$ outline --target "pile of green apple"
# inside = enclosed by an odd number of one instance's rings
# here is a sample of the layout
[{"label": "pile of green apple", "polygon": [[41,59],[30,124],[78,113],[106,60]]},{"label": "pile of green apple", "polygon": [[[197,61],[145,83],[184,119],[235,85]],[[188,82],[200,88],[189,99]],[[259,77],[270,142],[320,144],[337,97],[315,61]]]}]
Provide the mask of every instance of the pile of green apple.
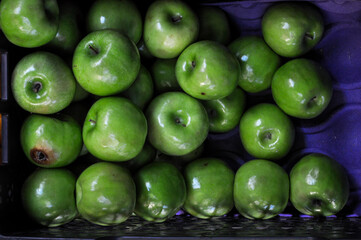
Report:
[{"label": "pile of green apple", "polygon": [[[288,175],[278,162],[289,154],[296,136],[292,118],[312,119],[324,112],[332,96],[332,82],[328,71],[315,61],[302,57],[319,42],[323,34],[323,19],[316,6],[303,2],[287,2],[275,4],[266,10],[262,20],[262,36],[242,36],[232,40],[229,19],[220,8],[202,6],[197,9],[180,0],[157,0],[149,4],[143,21],[141,12],[131,0],[95,0],[84,18],[88,32],[83,36],[77,28],[77,12],[71,2],[51,0],[2,0],[0,4],[0,26],[7,39],[13,44],[23,48],[34,48],[33,52],[23,57],[14,68],[11,83],[13,95],[18,105],[31,114],[24,120],[21,130],[21,146],[27,158],[39,168],[28,177],[22,188],[23,207],[35,221],[45,226],[59,226],[80,217],[96,224],[106,226],[120,224],[134,214],[148,221],[162,222],[172,217],[181,209],[196,217],[205,219],[228,214],[234,208],[246,218],[267,219],[283,213],[289,201],[300,213],[316,216],[327,216],[338,213],[346,204],[349,192],[347,174],[337,161],[325,155],[314,153],[305,156],[296,163]],[[202,152],[209,133],[226,133],[238,127],[244,150],[256,159],[246,162],[235,173],[222,158],[203,157]],[[268,89],[272,92],[274,103],[262,103],[251,106],[246,105],[246,95],[261,94]],[[77,177],[68,168],[81,156],[90,159]],[[75,102],[91,102],[85,112],[72,107]]]}]

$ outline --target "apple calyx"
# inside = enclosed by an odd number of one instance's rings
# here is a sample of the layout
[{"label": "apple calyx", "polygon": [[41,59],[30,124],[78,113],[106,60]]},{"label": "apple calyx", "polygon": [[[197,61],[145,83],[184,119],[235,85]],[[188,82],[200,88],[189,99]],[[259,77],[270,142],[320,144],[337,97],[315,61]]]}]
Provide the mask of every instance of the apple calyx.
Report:
[{"label": "apple calyx", "polygon": [[180,14],[176,15],[175,15],[171,17],[171,19],[173,23],[179,23],[182,19],[182,15],[178,15]]},{"label": "apple calyx", "polygon": [[182,123],[181,119],[177,118],[175,120],[176,124],[180,125],[184,127],[186,127],[186,124]]},{"label": "apple calyx", "polygon": [[39,92],[42,88],[42,83],[38,81],[37,81],[33,83],[32,90],[34,93],[39,93]]},{"label": "apple calyx", "polygon": [[46,151],[40,150],[42,149],[33,148],[30,152],[31,159],[35,162],[42,165],[46,165],[50,164],[50,162],[48,156],[45,152]]}]

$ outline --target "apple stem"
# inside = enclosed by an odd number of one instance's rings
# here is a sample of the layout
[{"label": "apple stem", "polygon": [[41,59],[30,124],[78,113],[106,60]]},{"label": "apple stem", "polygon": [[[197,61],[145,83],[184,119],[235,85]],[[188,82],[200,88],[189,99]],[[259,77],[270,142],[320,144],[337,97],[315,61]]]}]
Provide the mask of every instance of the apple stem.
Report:
[{"label": "apple stem", "polygon": [[306,38],[310,40],[314,40],[314,35],[311,33],[306,33],[305,35],[305,39]]},{"label": "apple stem", "polygon": [[180,15],[175,15],[177,16],[172,16],[171,18],[173,23],[177,23],[181,21],[182,20],[182,16]]},{"label": "apple stem", "polygon": [[89,48],[96,54],[100,53],[98,51],[94,46],[90,45],[89,44]]},{"label": "apple stem", "polygon": [[33,88],[32,89],[34,93],[38,93],[42,88],[42,83],[40,82],[36,82],[33,84]]},{"label": "apple stem", "polygon": [[193,69],[194,67],[195,69],[196,64],[195,61],[192,61],[191,65]]},{"label": "apple stem", "polygon": [[89,123],[90,121],[93,125],[94,123],[95,125],[96,121],[92,119],[89,119]]}]

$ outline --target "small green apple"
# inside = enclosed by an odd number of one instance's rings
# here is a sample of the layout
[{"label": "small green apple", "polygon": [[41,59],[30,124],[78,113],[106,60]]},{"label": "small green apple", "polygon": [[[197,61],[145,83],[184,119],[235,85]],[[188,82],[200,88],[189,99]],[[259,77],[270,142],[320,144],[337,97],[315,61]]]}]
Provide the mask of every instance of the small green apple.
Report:
[{"label": "small green apple", "polygon": [[47,227],[57,227],[72,221],[78,214],[75,198],[75,190],[76,178],[68,169],[48,169],[38,168],[26,179],[22,186],[21,195],[22,203],[27,214],[37,223]]},{"label": "small green apple", "polygon": [[174,59],[156,59],[153,63],[150,70],[153,78],[155,88],[155,92],[158,94],[170,91],[177,91],[181,90],[181,89],[178,83],[175,72],[175,68],[177,60],[177,58],[172,58]]},{"label": "small green apple", "polygon": [[78,16],[80,13],[80,11],[74,3],[69,0],[65,1],[64,0],[59,2],[59,25],[58,30],[55,36],[48,44],[48,46],[55,49],[57,53],[64,53],[69,55],[74,53],[73,52],[81,38],[80,24],[78,21]]},{"label": "small green apple", "polygon": [[271,84],[272,94],[277,105],[287,114],[294,117],[304,119],[309,119],[314,118],[321,114],[326,108],[331,100],[333,93],[332,80],[330,75],[327,70],[318,63],[312,60],[301,58],[289,61],[280,67],[275,73]]},{"label": "small green apple", "polygon": [[2,31],[10,42],[21,47],[32,48],[44,45],[51,41],[55,36],[58,30],[59,22],[59,8],[56,0],[2,0],[0,3],[0,26]]},{"label": "small green apple", "polygon": [[149,142],[157,149],[165,154],[175,156],[179,156],[187,154],[199,147],[205,140],[208,134],[209,122],[206,110],[199,101],[182,92],[166,92],[153,99],[149,105],[145,113],[148,121],[149,130],[148,135]]},{"label": "small green apple", "polygon": [[17,103],[24,109],[32,113],[47,114],[52,114],[60,111],[69,105],[73,99],[75,93],[76,83],[72,71],[61,58],[54,54],[40,51],[41,52],[34,52],[22,58],[17,64],[13,72],[11,84],[13,95]]},{"label": "small green apple", "polygon": [[225,45],[228,44],[231,38],[231,30],[228,18],[225,12],[221,8],[213,6],[203,6],[199,9],[198,13],[200,25],[199,36],[198,40],[210,40],[218,42]]},{"label": "small green apple", "polygon": [[235,174],[223,160],[216,158],[201,158],[188,163],[184,170],[184,176],[187,188],[187,196],[184,205],[184,210],[196,217],[205,219],[222,216],[230,212],[234,206],[233,193],[234,178]]},{"label": "small green apple", "polygon": [[125,35],[114,30],[107,30],[93,31],[83,38],[77,46],[74,53],[72,67],[75,77],[79,84],[88,92],[100,96],[107,96],[119,93],[127,89],[135,80],[138,74],[140,67],[140,56],[136,45]]},{"label": "small green apple", "polygon": [[224,98],[218,99],[217,100],[201,101],[206,110],[208,114],[210,126],[209,131],[216,133],[222,133],[227,132],[235,128],[239,123],[242,115],[245,109],[246,103],[246,98],[245,93],[241,89],[237,87],[230,95]]},{"label": "small green apple", "polygon": [[347,174],[342,165],[335,160],[325,155],[317,153],[312,153],[301,158],[292,168],[290,174],[290,200],[293,206],[299,211],[304,214],[314,216],[329,216],[337,213],[343,209],[348,199],[350,188]]},{"label": "small green apple", "polygon": [[147,10],[144,22],[144,27],[143,36],[145,44],[151,54],[158,58],[175,58],[190,44],[196,41],[199,33],[199,21],[197,16],[193,10],[185,1],[179,0],[158,0],[151,3]]},{"label": "small green apple", "polygon": [[46,168],[53,168],[66,166],[73,162],[78,156],[82,148],[81,126],[70,116],[62,114],[58,114],[53,116],[46,116],[35,114],[31,114],[24,122],[22,126],[20,135],[21,145],[26,156],[32,163],[38,166]]},{"label": "small green apple", "polygon": [[99,162],[88,167],[81,173],[76,182],[76,205],[81,216],[83,218],[92,223],[103,226],[108,226],[117,225],[127,220],[131,215],[133,213],[136,201],[136,190],[134,181],[129,171],[125,168],[112,163],[104,162]]},{"label": "small green apple", "polygon": [[322,37],[324,29],[324,24],[322,15],[315,5],[307,2],[283,2],[281,3],[277,3],[266,10],[262,20],[262,32],[266,43],[278,54],[285,57],[298,57],[306,53],[314,47],[319,42]]},{"label": "small green apple", "polygon": [[289,198],[289,179],[288,175],[282,167],[275,163],[267,160],[260,159],[256,159],[247,162],[240,167],[236,173],[234,184],[234,200],[235,206],[239,213],[243,216],[250,219],[269,219],[283,212],[287,205]]},{"label": "small green apple", "polygon": [[118,97],[106,97],[98,100],[93,104],[89,110],[83,125],[83,140],[86,147],[91,154],[100,159],[106,161],[127,161],[137,156],[141,151],[145,143],[147,132],[147,121],[143,113],[136,105],[126,98]]},{"label": "small green apple", "polygon": [[128,169],[133,173],[140,169],[142,167],[148,164],[156,159],[156,150],[152,145],[147,142],[144,145],[142,150],[137,156],[130,160],[123,162],[118,163],[120,164]]},{"label": "small green apple", "polygon": [[195,43],[189,46],[182,52],[177,61],[176,66],[176,77],[179,84],[186,93],[195,98],[203,100],[213,100],[223,98],[231,94],[237,86],[238,84],[240,72],[240,66],[236,57],[223,45],[214,41],[203,40]]},{"label": "small green apple", "polygon": [[271,160],[277,160],[282,158],[288,154],[294,142],[295,136],[295,129],[293,123],[285,113],[274,104],[262,103],[249,108],[243,115],[240,121],[240,136],[242,144],[247,152],[256,158],[259,158]]},{"label": "small green apple", "polygon": [[96,0],[92,5],[89,10],[87,18],[87,27],[90,33],[91,32],[104,29],[111,29],[116,30],[126,35],[135,43],[139,41],[141,37],[143,29],[143,23],[141,15],[137,7],[132,0]]},{"label": "small green apple", "polygon": [[273,75],[279,67],[281,63],[280,57],[270,49],[261,37],[253,36],[243,36],[245,37],[240,37],[235,40],[228,46],[231,51],[235,54],[240,64],[241,71],[239,82],[240,87],[247,92],[254,93],[260,92],[270,88]]},{"label": "small green apple", "polygon": [[136,204],[134,212],[138,216],[148,221],[163,222],[172,217],[180,210],[186,198],[186,185],[182,174],[176,167],[169,163],[163,162],[153,162],[143,167],[135,174],[134,179],[137,191],[136,196]]},{"label": "small green apple", "polygon": [[126,97],[136,104],[139,108],[143,109],[150,101],[153,97],[154,93],[154,89],[152,77],[149,71],[142,65],[141,66],[141,67],[137,77],[133,84],[126,90],[121,93],[121,95]]}]

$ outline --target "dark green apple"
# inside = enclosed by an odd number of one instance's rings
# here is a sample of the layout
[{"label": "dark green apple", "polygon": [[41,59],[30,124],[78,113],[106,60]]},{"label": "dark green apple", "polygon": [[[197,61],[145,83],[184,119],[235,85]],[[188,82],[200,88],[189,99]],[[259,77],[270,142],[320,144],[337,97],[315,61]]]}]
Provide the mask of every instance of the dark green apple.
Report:
[{"label": "dark green apple", "polygon": [[186,164],[192,161],[201,157],[204,152],[204,144],[205,146],[204,142],[203,144],[199,146],[199,147],[187,154],[179,156],[170,156],[163,153],[159,151],[157,151],[155,161],[161,161],[170,163],[177,167],[177,168],[182,171]]},{"label": "dark green apple", "polygon": [[142,150],[137,156],[130,160],[124,162],[118,163],[120,164],[130,170],[130,171],[134,173],[135,172],[139,169],[147,164],[148,164],[156,159],[156,149],[146,142],[144,145]]},{"label": "dark green apple", "polygon": [[196,217],[205,219],[222,216],[230,212],[234,206],[233,193],[234,178],[235,174],[223,160],[216,158],[201,158],[188,163],[184,170],[184,177],[187,189],[187,196],[183,207],[185,211]]},{"label": "dark green apple", "polygon": [[38,166],[46,168],[53,168],[66,166],[73,162],[78,156],[82,148],[82,144],[81,127],[71,116],[63,114],[59,114],[52,116],[47,116],[32,114],[23,122],[20,135],[21,145],[26,156],[31,162]]},{"label": "dark green apple", "polygon": [[213,100],[223,98],[231,94],[237,86],[238,84],[240,72],[240,66],[236,57],[223,45],[214,41],[203,40],[195,43],[186,48],[179,57],[176,64],[176,77],[181,88],[188,94],[195,98],[205,100]]},{"label": "dark green apple", "polygon": [[137,46],[137,47],[141,57],[141,59],[145,60],[146,59],[152,59],[155,57],[153,56],[152,56],[145,44],[143,38],[142,38],[138,41]]},{"label": "dark green apple", "polygon": [[126,35],[135,43],[139,41],[141,37],[143,29],[143,23],[141,15],[137,7],[132,0],[96,0],[92,5],[88,13],[87,20],[87,27],[89,32],[105,29],[111,29],[116,30]]},{"label": "dark green apple", "polygon": [[306,53],[314,47],[319,42],[322,37],[324,29],[323,17],[315,5],[305,2],[284,2],[275,4],[267,9],[262,19],[262,32],[266,43],[278,54],[285,57],[298,57]]},{"label": "dark green apple", "polygon": [[181,90],[181,89],[178,83],[175,73],[175,68],[177,60],[177,58],[172,58],[174,59],[156,59],[153,63],[150,70],[153,78],[154,83],[155,91],[157,94],[166,92],[171,91],[176,91]]},{"label": "dark green apple", "polygon": [[83,88],[82,87],[77,81],[76,84],[75,93],[72,101],[74,102],[81,101],[85,99],[90,95],[89,92],[88,92]]},{"label": "dark green apple", "polygon": [[332,97],[333,92],[332,81],[331,77],[327,70],[318,63],[314,61],[302,58],[289,61],[279,68],[274,75],[271,86],[273,98],[278,106],[287,114],[291,116],[303,119],[309,119],[314,118],[321,114],[327,107]]},{"label": "dark green apple", "polygon": [[292,122],[287,115],[282,112],[276,105],[267,103],[261,103],[250,108],[244,113],[240,121],[240,137],[245,150],[250,154],[256,158],[259,158],[271,160],[277,160],[282,158],[287,155],[293,145],[295,137],[295,130]]},{"label": "dark green apple", "polygon": [[22,58],[16,65],[12,75],[12,80],[11,84],[13,95],[17,103],[24,109],[33,113],[46,114],[50,114],[58,112],[68,106],[73,99],[75,93],[76,83],[72,71],[60,57],[51,53],[45,52],[34,52]]},{"label": "dark green apple", "polygon": [[212,6],[203,6],[199,8],[198,13],[200,26],[199,33],[199,40],[210,40],[218,42],[225,45],[228,44],[231,38],[231,30],[228,18],[225,12],[221,8]]},{"label": "dark green apple", "polygon": [[148,138],[151,144],[157,149],[165,154],[175,156],[179,156],[187,154],[199,147],[205,140],[208,134],[209,122],[206,110],[199,101],[182,92],[168,92],[159,95],[151,101],[145,113],[147,118],[149,127]]},{"label": "dark green apple", "polygon": [[136,204],[134,212],[138,216],[148,221],[163,222],[172,217],[180,210],[186,198],[186,185],[182,174],[176,167],[169,163],[161,162],[153,162],[143,167],[135,174],[134,179],[137,191],[136,196]]},{"label": "dark green apple", "polygon": [[83,140],[86,147],[90,153],[101,160],[110,161],[127,161],[137,156],[141,151],[145,143],[147,132],[147,121],[143,113],[136,105],[126,98],[118,97],[106,97],[98,100],[93,104],[89,110],[83,125]]},{"label": "dark green apple", "polygon": [[210,132],[221,133],[227,132],[235,128],[239,123],[242,115],[245,109],[246,103],[246,98],[245,93],[241,89],[237,87],[230,95],[224,98],[218,99],[217,100],[201,101],[206,110],[208,114],[210,126],[209,130]]},{"label": "dark green apple", "polygon": [[235,54],[240,64],[241,69],[240,73],[239,84],[240,87],[247,92],[254,93],[260,92],[269,88],[270,88],[273,75],[279,67],[281,63],[280,57],[270,49],[261,37],[253,36],[243,36],[245,37],[240,37],[235,40],[228,46],[231,51]]},{"label": "dark green apple", "polygon": [[290,200],[293,206],[299,211],[304,214],[314,216],[328,216],[336,214],[344,207],[348,199],[349,193],[349,183],[347,174],[342,165],[335,160],[325,155],[317,153],[312,153],[301,158],[293,167],[290,173]]},{"label": "dark green apple", "polygon": [[197,16],[193,10],[185,1],[179,0],[159,0],[152,2],[147,10],[144,23],[144,29],[143,36],[145,44],[151,54],[158,58],[175,58],[189,45],[197,40],[199,32],[199,21]]},{"label": "dark green apple", "polygon": [[74,3],[69,0],[65,1],[60,1],[59,4],[59,25],[58,30],[55,36],[48,44],[48,46],[55,49],[59,53],[67,54],[72,55],[74,50],[81,38],[81,34],[79,26],[78,17],[80,15],[80,11]]},{"label": "dark green apple", "polygon": [[125,168],[112,163],[104,162],[100,162],[92,165],[87,168],[81,173],[76,182],[76,205],[81,216],[83,218],[92,223],[103,226],[117,225],[127,220],[131,215],[133,213],[136,201],[136,190],[134,181],[129,171]]},{"label": "dark green apple", "polygon": [[143,109],[150,101],[153,97],[154,93],[154,89],[152,77],[149,71],[142,65],[141,66],[141,67],[137,77],[133,84],[126,90],[121,93],[121,95],[126,97],[136,104],[139,108]]},{"label": "dark green apple", "polygon": [[243,216],[250,219],[269,219],[283,212],[287,205],[289,198],[289,179],[288,175],[282,167],[275,163],[267,160],[260,159],[256,159],[247,162],[240,167],[236,173],[234,183],[234,204],[239,213]]},{"label": "dark green apple", "polygon": [[7,39],[14,44],[21,47],[32,48],[44,45],[52,40],[55,36],[58,30],[59,20],[59,8],[56,0],[2,0],[0,4],[0,26]]},{"label": "dark green apple", "polygon": [[21,197],[24,208],[28,215],[37,223],[47,227],[57,227],[72,221],[78,214],[75,197],[75,190],[76,178],[68,169],[48,169],[38,168],[29,176],[27,178],[23,184],[21,191]]},{"label": "dark green apple", "polygon": [[100,30],[91,33],[84,37],[77,46],[74,53],[72,66],[75,77],[79,84],[87,91],[95,95],[103,96],[107,96],[119,93],[127,89],[135,80],[138,74],[140,67],[140,56],[136,45],[125,35],[114,30]]}]

